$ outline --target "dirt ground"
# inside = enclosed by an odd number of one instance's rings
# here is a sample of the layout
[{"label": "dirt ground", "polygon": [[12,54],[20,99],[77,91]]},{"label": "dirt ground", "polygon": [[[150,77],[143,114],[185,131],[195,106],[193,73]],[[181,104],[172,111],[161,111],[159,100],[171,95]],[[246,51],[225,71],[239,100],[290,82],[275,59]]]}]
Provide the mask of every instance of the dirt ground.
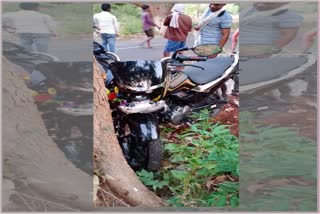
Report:
[{"label": "dirt ground", "polygon": [[223,110],[216,116],[211,120],[214,122],[219,122],[225,125],[230,125],[230,129],[231,133],[238,137],[239,137],[239,97],[231,95],[229,95],[229,103],[223,107]]},{"label": "dirt ground", "polygon": [[265,117],[264,120],[258,120],[263,124],[273,124],[278,125],[284,127],[290,127],[297,128],[302,136],[310,138],[316,142],[317,138],[317,116],[316,118],[317,112],[316,104],[313,97],[297,97],[292,101],[290,105],[288,103],[286,110],[273,114],[272,117]]}]

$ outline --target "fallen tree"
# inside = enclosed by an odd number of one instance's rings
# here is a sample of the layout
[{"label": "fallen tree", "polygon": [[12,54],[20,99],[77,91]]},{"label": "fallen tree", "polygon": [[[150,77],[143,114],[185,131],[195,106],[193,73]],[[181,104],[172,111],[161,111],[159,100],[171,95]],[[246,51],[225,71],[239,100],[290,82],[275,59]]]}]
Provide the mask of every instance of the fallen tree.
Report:
[{"label": "fallen tree", "polygon": [[113,124],[105,88],[102,78],[101,79],[99,68],[95,61],[93,70],[94,84],[94,169],[102,172],[106,185],[107,183],[108,190],[131,206],[146,207],[160,207],[166,205],[163,201],[151,191],[142,184],[134,172],[127,163],[124,157],[114,132]]}]

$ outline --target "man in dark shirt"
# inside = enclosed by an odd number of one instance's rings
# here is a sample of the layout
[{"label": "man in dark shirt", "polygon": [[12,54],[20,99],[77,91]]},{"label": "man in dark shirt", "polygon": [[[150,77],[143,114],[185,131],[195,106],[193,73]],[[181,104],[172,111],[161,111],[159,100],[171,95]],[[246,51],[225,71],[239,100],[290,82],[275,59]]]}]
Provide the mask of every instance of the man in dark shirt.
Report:
[{"label": "man in dark shirt", "polygon": [[151,48],[150,42],[154,37],[153,27],[156,26],[160,31],[160,26],[154,23],[152,16],[150,12],[150,6],[148,5],[143,5],[142,8],[143,12],[141,15],[142,22],[143,26],[143,29],[147,37],[147,40],[142,43],[142,45],[145,43],[147,43],[147,48]]},{"label": "man in dark shirt", "polygon": [[164,22],[163,25],[168,27],[167,28],[164,37],[168,40],[165,48],[163,53],[164,57],[168,57],[170,54],[170,52],[174,52],[177,50],[186,46],[186,41],[188,34],[192,29],[192,19],[188,16],[184,14],[184,8],[183,4],[175,4],[171,11],[173,12],[172,14],[166,17]]}]

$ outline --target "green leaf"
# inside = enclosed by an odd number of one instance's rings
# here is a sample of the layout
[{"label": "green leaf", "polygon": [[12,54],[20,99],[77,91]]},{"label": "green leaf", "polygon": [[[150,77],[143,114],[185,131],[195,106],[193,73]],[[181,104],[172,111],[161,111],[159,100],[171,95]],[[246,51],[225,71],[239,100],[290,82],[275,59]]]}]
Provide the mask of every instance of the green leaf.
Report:
[{"label": "green leaf", "polygon": [[217,201],[217,207],[224,207],[226,204],[226,196],[221,196]]},{"label": "green leaf", "polygon": [[230,197],[230,204],[232,208],[238,207],[239,205],[239,198],[237,196],[233,195]]},{"label": "green leaf", "polygon": [[165,150],[167,150],[171,152],[176,152],[180,150],[180,146],[178,144],[170,143],[165,145]]},{"label": "green leaf", "polygon": [[191,143],[192,144],[196,146],[200,146],[200,141],[198,140],[192,140]]},{"label": "green leaf", "polygon": [[219,160],[219,157],[217,153],[215,152],[211,152],[208,157],[208,160]]},{"label": "green leaf", "polygon": [[188,172],[185,171],[171,170],[171,172],[173,176],[174,177],[180,180],[181,180],[185,179],[188,173]]},{"label": "green leaf", "polygon": [[196,171],[196,176],[206,177],[210,176],[209,170],[207,168],[203,168],[201,169]]},{"label": "green leaf", "polygon": [[193,158],[189,160],[191,164],[195,167],[197,166],[201,166],[201,160],[200,160],[197,158]]},{"label": "green leaf", "polygon": [[173,163],[181,162],[185,160],[185,157],[184,157],[180,155],[176,155],[178,156],[173,156],[175,157],[169,160]]},{"label": "green leaf", "polygon": [[144,178],[153,179],[154,176],[153,172],[149,172],[143,169],[144,170],[142,170],[139,172],[137,172],[138,176]]},{"label": "green leaf", "polygon": [[169,173],[165,172],[163,175],[163,179],[168,182],[169,181],[171,176],[170,177]]},{"label": "green leaf", "polygon": [[189,133],[191,132],[181,135],[177,135],[178,140],[179,139],[183,139],[189,136],[193,136],[195,134],[193,133]]},{"label": "green leaf", "polygon": [[171,133],[175,131],[175,129],[170,128],[167,128],[163,129],[163,132],[167,133]]},{"label": "green leaf", "polygon": [[167,181],[158,181],[153,185],[156,187],[160,189],[164,187],[165,186],[166,186],[170,183]]},{"label": "green leaf", "polygon": [[239,184],[234,182],[226,182],[219,184],[220,190],[227,193],[238,193],[239,188]]},{"label": "green leaf", "polygon": [[169,204],[179,207],[183,206],[181,202],[181,199],[175,196],[174,196],[170,198],[166,201],[168,204]]}]

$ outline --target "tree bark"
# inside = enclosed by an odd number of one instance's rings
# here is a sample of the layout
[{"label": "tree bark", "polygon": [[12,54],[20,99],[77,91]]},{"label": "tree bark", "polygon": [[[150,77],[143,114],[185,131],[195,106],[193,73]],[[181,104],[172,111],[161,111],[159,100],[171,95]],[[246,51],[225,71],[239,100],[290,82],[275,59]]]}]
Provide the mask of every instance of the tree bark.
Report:
[{"label": "tree bark", "polygon": [[[93,206],[92,197],[90,194],[92,191],[92,177],[75,167],[65,156],[49,136],[42,119],[32,97],[32,92],[26,86],[18,74],[25,73],[24,69],[3,58],[3,84],[2,88],[3,96],[3,121],[2,125],[3,137],[3,176],[11,181],[24,183],[30,187],[36,192],[39,198],[48,201],[63,204],[66,210],[75,209],[88,210],[92,210]],[[15,191],[19,192],[20,188]]]},{"label": "tree bark", "polygon": [[108,102],[108,98],[106,95],[106,90],[102,79],[100,73],[98,65],[94,61],[94,70],[93,68],[94,76],[94,168],[103,171],[105,181],[109,189],[117,196],[123,199],[127,203],[132,206],[147,207],[158,207],[166,205],[160,198],[142,184],[134,172],[127,163],[123,155],[114,131],[112,119]]}]

